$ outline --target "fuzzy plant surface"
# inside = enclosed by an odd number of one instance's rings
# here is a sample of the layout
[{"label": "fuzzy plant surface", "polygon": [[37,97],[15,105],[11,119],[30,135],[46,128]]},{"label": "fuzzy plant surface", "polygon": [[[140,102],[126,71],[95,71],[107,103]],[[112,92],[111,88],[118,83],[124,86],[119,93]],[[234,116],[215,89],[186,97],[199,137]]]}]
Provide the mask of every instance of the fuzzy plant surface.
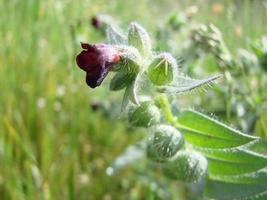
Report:
[{"label": "fuzzy plant surface", "polygon": [[[204,197],[210,199],[267,199],[267,169],[266,142],[261,138],[246,134],[232,128],[200,112],[176,107],[175,103],[181,93],[185,93],[205,85],[209,85],[222,76],[217,75],[202,79],[195,79],[184,75],[179,69],[175,58],[169,52],[159,53],[153,51],[150,37],[146,30],[137,23],[133,22],[129,25],[128,36],[111,26],[107,27],[108,44],[82,44],[83,51],[77,56],[76,60],[79,67],[86,72],[86,82],[90,88],[94,88],[100,85],[109,72],[114,74],[110,84],[110,90],[115,91],[124,90],[122,105],[122,115],[126,116],[128,122],[131,126],[143,128],[145,133],[144,138],[140,143],[131,146],[115,160],[112,166],[107,169],[107,174],[111,175],[120,169],[145,157],[158,164],[164,175],[172,180],[177,180],[189,183],[205,180],[205,186]],[[221,61],[221,52],[217,58]],[[201,36],[195,35],[196,40]]]}]

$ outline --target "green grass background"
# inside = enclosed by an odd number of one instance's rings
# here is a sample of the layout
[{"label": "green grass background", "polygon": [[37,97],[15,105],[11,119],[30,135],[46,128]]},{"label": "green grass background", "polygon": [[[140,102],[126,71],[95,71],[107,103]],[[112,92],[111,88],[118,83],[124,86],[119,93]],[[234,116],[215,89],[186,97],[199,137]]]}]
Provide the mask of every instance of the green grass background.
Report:
[{"label": "green grass background", "polygon": [[[231,49],[239,47],[246,47],[248,38],[256,39],[267,31],[267,21],[266,2],[262,0],[217,1],[207,0],[167,0],[163,1],[158,0],[59,0],[0,0],[0,173],[0,199],[106,199],[158,199],[155,189],[166,191],[165,186],[156,185],[146,179],[142,179],[142,174],[147,172],[134,173],[131,169],[125,170],[117,175],[110,177],[105,174],[105,170],[127,145],[132,144],[140,138],[141,131],[134,132],[125,126],[121,120],[108,120],[102,112],[94,112],[89,105],[95,102],[102,102],[107,103],[109,99],[118,99],[113,93],[108,91],[106,80],[103,86],[94,91],[88,88],[84,81],[84,73],[77,68],[75,62],[75,56],[80,50],[79,41],[88,41],[92,43],[103,41],[102,37],[90,27],[90,18],[97,13],[108,13],[126,26],[130,21],[138,21],[148,29],[152,36],[157,24],[161,22],[172,12],[186,9],[189,5],[198,5],[200,9],[194,21],[203,22],[212,22],[223,31],[226,42]],[[170,199],[182,198],[184,191],[176,184],[172,184],[168,190]],[[224,7],[223,13],[215,14],[212,10],[213,3],[221,3]],[[243,35],[239,38],[235,33],[235,28],[241,26]],[[116,104],[120,104],[119,97]]]}]

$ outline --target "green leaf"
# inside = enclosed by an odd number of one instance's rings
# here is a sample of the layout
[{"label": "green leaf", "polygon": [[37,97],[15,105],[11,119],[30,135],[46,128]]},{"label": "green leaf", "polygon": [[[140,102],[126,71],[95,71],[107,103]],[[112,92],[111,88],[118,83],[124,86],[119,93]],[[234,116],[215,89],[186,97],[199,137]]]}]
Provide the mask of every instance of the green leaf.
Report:
[{"label": "green leaf", "polygon": [[106,28],[106,33],[108,40],[109,43],[115,45],[126,45],[127,43],[127,39],[125,35],[122,34],[120,30],[116,27],[116,28],[112,25],[108,25],[107,30]]},{"label": "green leaf", "polygon": [[259,138],[248,135],[242,133],[219,122],[212,118],[206,116],[198,112],[189,110],[190,111],[184,111],[179,117],[177,121],[177,127],[184,133],[186,140],[194,145],[199,147],[212,148],[230,148],[239,146],[258,139]]},{"label": "green leaf", "polygon": [[219,75],[216,75],[205,79],[200,80],[194,79],[187,77],[180,76],[176,76],[174,81],[170,84],[166,86],[164,86],[158,87],[158,91],[162,93],[179,93],[188,92],[192,90],[200,87],[204,85],[208,85],[212,83],[219,78],[223,76]]},{"label": "green leaf", "polygon": [[266,184],[252,184],[246,185],[248,184],[237,184],[225,183],[217,181],[212,181],[210,180],[207,182],[205,194],[206,197],[218,200],[266,200],[267,198],[267,188]]},{"label": "green leaf", "polygon": [[135,73],[131,73],[126,69],[124,68],[119,71],[117,72],[116,73],[112,79],[111,80],[110,85],[110,89],[116,91],[122,89],[127,86],[133,81],[136,76],[136,74]]},{"label": "green leaf", "polygon": [[267,109],[262,109],[262,113],[258,118],[255,125],[255,129],[254,130],[255,134],[259,136],[267,139],[267,114],[266,116]]},{"label": "green leaf", "polygon": [[258,140],[258,141],[253,143],[248,146],[248,148],[249,150],[257,152],[263,154],[267,156],[267,141],[265,140]]},{"label": "green leaf", "polygon": [[128,44],[138,49],[142,55],[147,57],[148,56],[151,54],[151,41],[149,35],[145,29],[137,23],[134,22],[130,24],[128,35]]},{"label": "green leaf", "polygon": [[[209,179],[206,188],[206,195],[208,198],[221,199],[266,199],[267,195],[267,156],[261,153],[264,149],[267,150],[266,142],[260,138],[244,134],[217,121],[217,120],[195,111],[187,110],[181,113],[177,121],[177,127],[184,135],[186,141],[192,145],[194,149],[201,153],[208,159],[208,175]],[[260,152],[256,152],[256,150],[260,150]]]}]

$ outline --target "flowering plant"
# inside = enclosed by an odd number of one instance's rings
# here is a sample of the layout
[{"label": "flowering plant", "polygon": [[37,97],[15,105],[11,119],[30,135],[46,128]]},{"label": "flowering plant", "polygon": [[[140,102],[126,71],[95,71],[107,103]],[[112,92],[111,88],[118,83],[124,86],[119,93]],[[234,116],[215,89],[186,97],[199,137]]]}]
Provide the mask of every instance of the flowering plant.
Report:
[{"label": "flowering plant", "polygon": [[[94,45],[82,44],[83,51],[78,55],[76,60],[79,67],[87,72],[86,81],[91,88],[98,87],[111,70],[115,73],[110,83],[110,90],[115,91],[125,89],[122,105],[122,111],[127,114],[128,122],[131,126],[144,128],[148,134],[142,142],[127,149],[125,153],[115,160],[114,165],[106,170],[109,175],[123,166],[132,163],[146,156],[153,162],[157,163],[161,168],[164,174],[169,178],[186,182],[196,182],[207,180],[205,194],[209,198],[218,198],[224,194],[225,199],[246,199],[266,198],[267,182],[267,157],[256,149],[265,148],[264,141],[260,138],[242,133],[221,123],[216,120],[197,111],[179,108],[175,105],[180,93],[185,93],[205,85],[209,85],[222,76],[217,75],[202,79],[194,79],[182,74],[174,57],[168,53],[159,53],[153,52],[150,37],[146,30],[137,23],[131,23],[127,37],[111,26],[106,27],[109,44],[98,44]],[[232,58],[224,59],[228,52],[223,48],[217,48],[216,54],[218,59],[222,64],[228,65]],[[200,35],[198,31],[193,36],[201,46],[200,36],[206,38],[203,30]],[[242,189],[248,189],[242,193]],[[227,59],[227,64],[223,63]],[[231,192],[227,191],[231,188]]]}]

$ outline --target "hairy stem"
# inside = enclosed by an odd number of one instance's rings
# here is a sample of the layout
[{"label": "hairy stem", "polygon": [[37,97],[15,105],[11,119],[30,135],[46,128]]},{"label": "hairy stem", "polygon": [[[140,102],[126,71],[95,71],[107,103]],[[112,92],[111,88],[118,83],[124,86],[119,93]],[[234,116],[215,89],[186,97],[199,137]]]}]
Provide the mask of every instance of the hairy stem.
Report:
[{"label": "hairy stem", "polygon": [[167,95],[163,95],[163,94],[159,96],[157,100],[160,106],[161,107],[166,119],[171,125],[175,125],[176,123],[176,118],[177,117],[173,116],[170,106],[169,102],[166,96]]}]

